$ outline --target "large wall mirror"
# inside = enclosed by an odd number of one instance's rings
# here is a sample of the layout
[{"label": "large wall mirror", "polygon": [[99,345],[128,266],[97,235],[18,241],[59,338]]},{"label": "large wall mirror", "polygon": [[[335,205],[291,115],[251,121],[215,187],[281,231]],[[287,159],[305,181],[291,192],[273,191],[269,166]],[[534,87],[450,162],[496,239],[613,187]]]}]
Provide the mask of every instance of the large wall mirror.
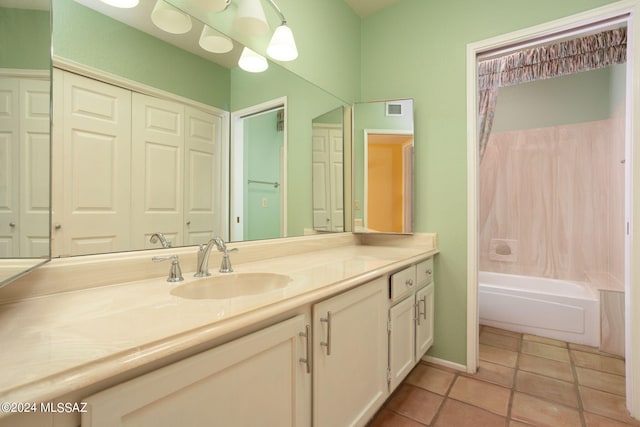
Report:
[{"label": "large wall mirror", "polygon": [[[53,0],[54,105],[53,162],[53,256],[70,256],[161,247],[163,241],[151,237],[160,232],[171,246],[196,245],[220,234],[226,241],[298,236],[310,233],[344,230],[345,218],[335,218],[335,226],[324,229],[315,228],[312,175],[314,119],[342,109],[346,102],[272,62],[263,73],[249,73],[236,66],[243,44],[233,38],[231,52],[220,54],[204,50],[199,43],[205,24],[228,34],[226,11],[216,14],[190,9],[190,29],[182,34],[172,34],[157,27],[150,19],[157,0],[144,0],[134,9],[116,9],[97,0]],[[178,0],[169,0],[171,4],[186,9]],[[344,203],[344,194],[336,197]]]},{"label": "large wall mirror", "polygon": [[49,201],[50,197],[49,169],[50,149],[50,85],[51,63],[50,45],[51,35],[49,0],[0,0],[0,93],[0,286],[43,263],[49,259],[50,215]]},{"label": "large wall mirror", "polygon": [[354,104],[353,110],[354,190],[354,232],[413,233],[413,171],[414,165],[413,154],[414,142],[413,99],[398,99]]}]

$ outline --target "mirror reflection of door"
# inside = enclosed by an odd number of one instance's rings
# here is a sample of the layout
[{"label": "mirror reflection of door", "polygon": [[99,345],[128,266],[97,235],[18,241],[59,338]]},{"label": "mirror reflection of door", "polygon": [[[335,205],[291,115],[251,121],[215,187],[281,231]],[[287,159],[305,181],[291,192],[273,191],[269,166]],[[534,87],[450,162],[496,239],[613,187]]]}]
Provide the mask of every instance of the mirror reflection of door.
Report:
[{"label": "mirror reflection of door", "polygon": [[344,109],[340,107],[314,119],[312,123],[312,157],[313,227],[314,231],[323,231],[340,232],[344,231],[344,194],[343,190],[344,162],[343,121]]},{"label": "mirror reflection of door", "polygon": [[286,162],[284,105],[280,104],[275,107],[241,116],[234,120],[234,153],[231,166],[234,191],[232,195],[232,216],[233,220],[231,240],[256,240],[281,237],[285,237],[284,170]]},{"label": "mirror reflection of door", "polygon": [[413,134],[366,133],[366,200],[365,221],[370,231],[379,232],[412,233],[412,181],[411,177],[413,173]]}]

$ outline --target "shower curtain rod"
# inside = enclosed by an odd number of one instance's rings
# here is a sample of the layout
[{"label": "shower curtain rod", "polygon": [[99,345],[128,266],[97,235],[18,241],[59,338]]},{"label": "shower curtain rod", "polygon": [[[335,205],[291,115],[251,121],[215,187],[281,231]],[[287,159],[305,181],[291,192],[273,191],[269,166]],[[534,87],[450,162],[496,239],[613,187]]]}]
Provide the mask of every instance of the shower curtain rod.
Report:
[{"label": "shower curtain rod", "polygon": [[517,43],[509,46],[488,50],[477,55],[478,62],[499,57],[524,49],[559,41],[565,39],[571,39],[576,37],[598,32],[607,28],[620,26],[621,23],[626,23],[630,15],[628,12],[627,14],[615,16],[615,17],[578,27],[549,34],[532,39],[527,39],[526,43]]}]

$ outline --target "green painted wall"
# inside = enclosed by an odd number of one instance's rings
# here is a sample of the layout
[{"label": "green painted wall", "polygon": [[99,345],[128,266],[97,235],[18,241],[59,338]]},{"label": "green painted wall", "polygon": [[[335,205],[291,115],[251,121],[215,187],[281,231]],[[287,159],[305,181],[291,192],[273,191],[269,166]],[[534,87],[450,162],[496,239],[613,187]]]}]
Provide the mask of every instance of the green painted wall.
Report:
[{"label": "green painted wall", "polygon": [[155,38],[85,7],[72,0],[54,0],[53,15],[53,37],[54,55],[68,59],[210,105],[215,106],[228,111],[230,102],[230,77],[227,69]]},{"label": "green painted wall", "polygon": [[[284,132],[277,130],[277,110],[248,118],[243,121],[244,127],[243,133],[244,141],[244,165],[243,170],[245,183],[249,180],[272,181],[280,181],[280,151],[284,144]],[[280,205],[281,187],[276,188],[270,185],[258,184],[249,184],[244,187],[244,240],[254,240],[280,237],[280,218],[281,210]],[[263,200],[267,202],[263,207]]]},{"label": "green painted wall", "polygon": [[243,71],[237,68],[231,71],[231,90],[232,96],[231,111],[235,111],[278,98],[286,96],[288,105],[287,113],[287,236],[298,236],[303,234],[305,228],[312,228],[312,196],[311,192],[312,136],[312,119],[343,105],[343,101],[281,67],[272,65],[268,70],[257,75]]},{"label": "green painted wall", "polygon": [[523,3],[510,0],[453,0],[442,2],[419,0],[403,0],[362,20],[362,99],[376,99],[410,97],[415,98],[416,232],[437,232],[441,253],[436,257],[435,276],[436,283],[435,342],[430,355],[458,363],[466,364],[467,200],[466,92],[466,45],[470,43],[574,14],[612,2],[608,0],[568,0],[561,2],[546,0],[526,3],[526,13],[523,13]]},{"label": "green painted wall", "polygon": [[50,33],[51,29],[48,11],[5,8],[0,8],[0,68],[29,69],[50,69]]}]

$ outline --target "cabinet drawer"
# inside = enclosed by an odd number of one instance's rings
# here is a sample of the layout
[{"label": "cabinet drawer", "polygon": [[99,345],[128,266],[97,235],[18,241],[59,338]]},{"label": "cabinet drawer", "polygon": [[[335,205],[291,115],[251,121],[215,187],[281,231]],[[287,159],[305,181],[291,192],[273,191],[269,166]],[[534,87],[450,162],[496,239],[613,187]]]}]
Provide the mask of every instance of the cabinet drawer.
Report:
[{"label": "cabinet drawer", "polygon": [[433,258],[430,258],[417,264],[417,281],[419,286],[423,286],[432,282],[433,280]]},{"label": "cabinet drawer", "polygon": [[414,265],[392,275],[390,281],[390,297],[393,302],[397,301],[414,291],[417,286],[416,277],[416,266]]}]

